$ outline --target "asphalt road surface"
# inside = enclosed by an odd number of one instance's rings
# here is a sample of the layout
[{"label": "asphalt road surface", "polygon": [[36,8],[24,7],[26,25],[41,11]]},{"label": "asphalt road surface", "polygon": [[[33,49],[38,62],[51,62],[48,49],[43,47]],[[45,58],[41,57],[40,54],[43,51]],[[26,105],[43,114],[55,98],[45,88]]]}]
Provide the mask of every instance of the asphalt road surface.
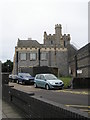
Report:
[{"label": "asphalt road surface", "polygon": [[66,89],[62,90],[47,90],[39,88],[34,88],[34,86],[32,85],[23,85],[15,83],[9,83],[9,85],[14,85],[14,88],[20,90],[20,91],[29,92],[34,92],[36,97],[44,98],[45,99],[56,102],[62,104],[63,104],[68,107],[72,107],[77,109],[81,109],[79,110],[86,112],[90,114],[90,106],[88,104],[88,92],[86,89],[85,91],[79,90],[71,90],[73,89],[65,90]]}]

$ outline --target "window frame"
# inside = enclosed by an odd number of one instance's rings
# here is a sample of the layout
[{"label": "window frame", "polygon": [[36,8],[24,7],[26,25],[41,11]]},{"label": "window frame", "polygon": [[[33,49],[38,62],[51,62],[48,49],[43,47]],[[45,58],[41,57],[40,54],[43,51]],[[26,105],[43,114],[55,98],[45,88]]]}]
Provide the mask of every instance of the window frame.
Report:
[{"label": "window frame", "polygon": [[[20,53],[20,60],[22,61],[26,61],[27,59],[27,53]],[[26,56],[21,56],[24,55]]]},{"label": "window frame", "polygon": [[[47,53],[45,52],[41,52],[41,59],[42,61],[46,61],[47,59]],[[44,55],[45,55],[45,56],[44,57]]]},{"label": "window frame", "polygon": [[[36,61],[37,59],[37,53],[33,52],[31,52],[30,54],[29,52],[29,57],[30,61]],[[34,55],[36,56],[33,56]]]}]

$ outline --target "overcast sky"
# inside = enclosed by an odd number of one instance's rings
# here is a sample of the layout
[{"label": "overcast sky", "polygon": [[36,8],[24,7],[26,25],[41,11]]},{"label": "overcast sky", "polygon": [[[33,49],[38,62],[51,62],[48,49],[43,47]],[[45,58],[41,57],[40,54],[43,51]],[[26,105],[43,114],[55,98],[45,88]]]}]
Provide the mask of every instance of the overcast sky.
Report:
[{"label": "overcast sky", "polygon": [[43,43],[43,34],[45,30],[48,34],[54,34],[55,32],[55,24],[61,24],[62,26],[62,33],[65,34],[69,33],[71,36],[71,43],[72,43],[77,46],[76,47],[80,48],[88,43],[88,0],[43,0],[1,0],[0,3],[0,48],[0,59],[1,61],[5,61],[8,59],[14,60],[13,59],[14,54],[15,50],[15,47],[17,43],[18,38],[20,39],[24,39],[33,38],[31,39],[36,40],[40,43]]}]

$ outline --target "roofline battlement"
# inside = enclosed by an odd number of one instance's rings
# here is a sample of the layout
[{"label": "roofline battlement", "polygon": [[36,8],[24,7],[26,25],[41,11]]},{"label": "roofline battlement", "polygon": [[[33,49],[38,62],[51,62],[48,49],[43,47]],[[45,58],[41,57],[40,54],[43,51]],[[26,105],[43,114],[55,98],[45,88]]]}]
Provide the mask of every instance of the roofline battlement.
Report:
[{"label": "roofline battlement", "polygon": [[56,24],[55,26],[55,30],[57,28],[62,28],[61,24]]}]

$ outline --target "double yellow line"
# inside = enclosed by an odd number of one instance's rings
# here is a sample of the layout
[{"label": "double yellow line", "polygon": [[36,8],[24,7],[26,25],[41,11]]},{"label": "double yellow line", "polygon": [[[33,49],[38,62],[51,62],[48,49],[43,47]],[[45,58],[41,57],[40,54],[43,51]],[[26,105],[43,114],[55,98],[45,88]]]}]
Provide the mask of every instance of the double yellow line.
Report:
[{"label": "double yellow line", "polygon": [[90,113],[90,106],[78,105],[64,105],[67,107],[72,107],[77,108],[82,111]]},{"label": "double yellow line", "polygon": [[90,106],[78,105],[64,105],[68,107],[72,107],[83,108],[89,108],[90,110]]},{"label": "double yellow line", "polygon": [[77,91],[65,90],[58,90],[55,92],[62,92],[67,93],[78,94],[89,95],[89,92],[87,91],[79,91],[81,92]]}]

